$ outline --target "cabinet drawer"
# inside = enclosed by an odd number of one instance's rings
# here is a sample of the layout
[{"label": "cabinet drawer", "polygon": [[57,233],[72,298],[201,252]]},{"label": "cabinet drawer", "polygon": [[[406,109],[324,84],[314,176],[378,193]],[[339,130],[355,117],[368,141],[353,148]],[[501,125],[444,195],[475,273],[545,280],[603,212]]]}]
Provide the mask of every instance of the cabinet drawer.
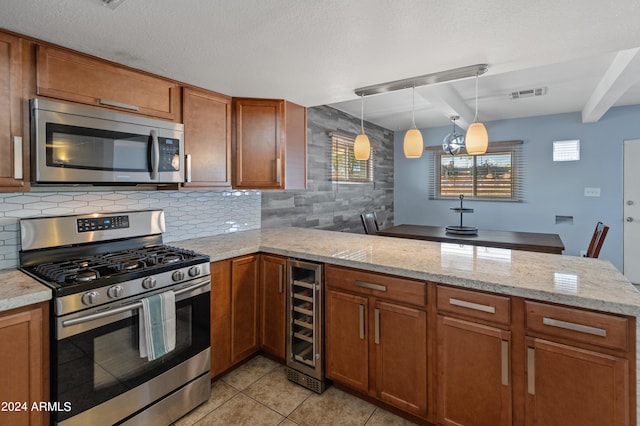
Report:
[{"label": "cabinet drawer", "polygon": [[485,320],[509,326],[511,317],[510,302],[510,298],[506,297],[474,291],[442,286],[437,286],[437,308],[439,312],[445,312],[457,314],[476,319]]},{"label": "cabinet drawer", "polygon": [[535,302],[525,301],[526,317],[526,326],[528,330],[568,339],[584,343],[597,345],[603,347],[625,350],[629,350],[629,322],[628,318],[612,315],[592,312],[574,308],[555,306]]},{"label": "cabinet drawer", "polygon": [[419,281],[401,278],[387,275],[340,267],[330,265],[326,265],[325,272],[327,286],[365,295],[369,295],[422,307],[426,305],[426,283]]}]

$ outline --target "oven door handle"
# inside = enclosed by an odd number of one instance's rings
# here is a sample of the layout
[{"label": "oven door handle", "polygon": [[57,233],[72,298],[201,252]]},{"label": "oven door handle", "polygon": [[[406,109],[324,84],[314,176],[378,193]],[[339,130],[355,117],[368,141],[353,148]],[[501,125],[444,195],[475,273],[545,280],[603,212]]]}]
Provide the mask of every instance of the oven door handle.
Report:
[{"label": "oven door handle", "polygon": [[[67,327],[92,321],[103,318],[120,313],[142,308],[142,302],[136,302],[131,304],[117,308],[112,309],[105,311],[76,318],[62,321],[62,326]],[[209,280],[191,286],[174,291],[176,297],[177,296],[210,284]]]}]

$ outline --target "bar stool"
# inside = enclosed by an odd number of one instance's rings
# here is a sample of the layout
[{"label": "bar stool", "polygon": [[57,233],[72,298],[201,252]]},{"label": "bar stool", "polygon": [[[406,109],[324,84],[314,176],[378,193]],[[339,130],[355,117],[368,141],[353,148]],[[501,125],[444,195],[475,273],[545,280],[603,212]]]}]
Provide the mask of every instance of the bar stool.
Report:
[{"label": "bar stool", "polygon": [[379,229],[375,212],[366,212],[361,214],[361,218],[364,228],[366,234],[376,235],[378,233]]},{"label": "bar stool", "polygon": [[601,249],[610,226],[605,226],[602,222],[598,221],[591,240],[587,251],[585,257],[594,258],[598,258]]}]

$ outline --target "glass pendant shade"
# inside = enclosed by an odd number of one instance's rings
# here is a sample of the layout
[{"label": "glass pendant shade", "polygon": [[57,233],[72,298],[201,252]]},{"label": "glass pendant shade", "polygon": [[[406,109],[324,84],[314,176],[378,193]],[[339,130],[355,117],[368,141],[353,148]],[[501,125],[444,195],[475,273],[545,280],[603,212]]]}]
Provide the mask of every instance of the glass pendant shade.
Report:
[{"label": "glass pendant shade", "polygon": [[368,136],[362,131],[356,138],[354,142],[353,150],[354,152],[354,156],[356,160],[368,160],[370,156],[371,147],[370,146],[370,142]]},{"label": "glass pendant shade", "polygon": [[417,128],[415,122],[415,85],[412,91],[412,126],[405,134],[403,146],[404,154],[406,158],[420,158],[422,154],[424,147],[423,142],[423,138],[421,132]]},{"label": "glass pendant shade", "polygon": [[486,129],[483,123],[479,122],[474,122],[468,127],[465,138],[465,143],[467,154],[472,155],[477,155],[486,153],[488,145],[488,134]]},{"label": "glass pendant shade", "polygon": [[408,130],[405,134],[403,147],[404,149],[404,154],[406,158],[420,158],[422,154],[424,148],[423,143],[423,138],[421,132],[415,127]]},{"label": "glass pendant shade", "polygon": [[486,128],[483,123],[478,121],[478,84],[479,74],[476,74],[475,87],[475,114],[474,121],[468,128],[465,137],[465,143],[467,154],[472,155],[478,155],[486,153],[488,145],[488,134]]},{"label": "glass pendant shade", "polygon": [[361,131],[356,138],[353,146],[354,158],[357,160],[369,160],[371,148],[370,142],[368,137],[364,131],[364,95],[361,95]]}]

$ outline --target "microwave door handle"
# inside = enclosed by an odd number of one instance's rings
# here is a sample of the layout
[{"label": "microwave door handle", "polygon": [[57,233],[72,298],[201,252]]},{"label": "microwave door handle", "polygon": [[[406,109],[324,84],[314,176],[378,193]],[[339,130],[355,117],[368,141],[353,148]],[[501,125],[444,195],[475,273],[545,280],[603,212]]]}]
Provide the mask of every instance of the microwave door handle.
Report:
[{"label": "microwave door handle", "polygon": [[158,137],[156,129],[152,129],[150,133],[152,141],[152,154],[151,171],[151,175],[150,177],[152,181],[156,181],[158,178],[158,171],[160,158]]}]

